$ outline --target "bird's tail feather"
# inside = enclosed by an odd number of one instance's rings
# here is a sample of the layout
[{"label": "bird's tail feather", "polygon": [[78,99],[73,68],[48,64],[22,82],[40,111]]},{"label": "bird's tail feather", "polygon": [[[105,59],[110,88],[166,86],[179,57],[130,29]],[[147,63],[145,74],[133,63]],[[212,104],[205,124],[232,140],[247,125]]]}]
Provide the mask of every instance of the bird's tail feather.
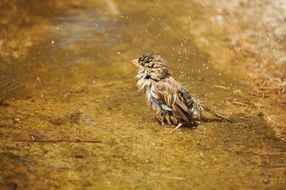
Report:
[{"label": "bird's tail feather", "polygon": [[234,121],[223,116],[215,112],[208,107],[204,105],[201,105],[204,110],[210,113],[223,120],[231,123],[234,123]]}]

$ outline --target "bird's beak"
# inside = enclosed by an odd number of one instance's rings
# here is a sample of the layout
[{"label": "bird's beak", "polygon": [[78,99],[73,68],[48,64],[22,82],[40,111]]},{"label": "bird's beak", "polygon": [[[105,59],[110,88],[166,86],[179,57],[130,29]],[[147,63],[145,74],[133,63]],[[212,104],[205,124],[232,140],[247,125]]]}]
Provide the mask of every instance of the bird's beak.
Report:
[{"label": "bird's beak", "polygon": [[139,67],[138,59],[134,59],[133,58],[132,63],[138,67]]}]

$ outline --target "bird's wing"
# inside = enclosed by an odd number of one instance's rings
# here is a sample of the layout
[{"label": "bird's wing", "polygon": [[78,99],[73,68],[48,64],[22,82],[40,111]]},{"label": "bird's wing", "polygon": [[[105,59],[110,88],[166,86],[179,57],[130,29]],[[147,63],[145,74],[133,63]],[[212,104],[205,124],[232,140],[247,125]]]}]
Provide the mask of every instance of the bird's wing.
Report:
[{"label": "bird's wing", "polygon": [[187,122],[191,120],[193,117],[193,113],[190,112],[189,104],[191,100],[189,102],[185,93],[188,93],[182,86],[179,82],[177,82],[174,78],[170,76],[170,77],[166,78],[155,83],[153,86],[154,89],[152,90],[160,100],[164,102],[166,105],[172,109],[174,115],[179,118]]}]

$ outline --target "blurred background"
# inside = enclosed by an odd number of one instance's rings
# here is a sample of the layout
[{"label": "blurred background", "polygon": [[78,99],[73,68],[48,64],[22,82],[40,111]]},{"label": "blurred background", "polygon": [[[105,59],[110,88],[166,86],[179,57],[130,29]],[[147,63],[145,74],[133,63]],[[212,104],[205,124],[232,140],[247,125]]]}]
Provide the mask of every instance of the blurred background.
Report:
[{"label": "blurred background", "polygon": [[[94,0],[72,0],[68,1],[40,0],[23,1],[19,0],[0,0],[0,186],[4,189],[179,189],[237,189],[283,189],[285,185],[286,158],[285,153],[286,89],[286,5],[285,1],[249,0],[228,1],[224,0],[186,0],[176,1],[148,0],[144,1]],[[138,58],[143,52],[155,51],[167,60],[172,74],[187,87],[195,96],[218,112],[235,120],[234,124],[219,122],[202,123],[197,129],[182,128],[173,134],[169,134],[171,129],[156,122],[153,112],[145,105],[144,98],[137,93],[136,82],[136,68],[131,64],[131,60]]]}]

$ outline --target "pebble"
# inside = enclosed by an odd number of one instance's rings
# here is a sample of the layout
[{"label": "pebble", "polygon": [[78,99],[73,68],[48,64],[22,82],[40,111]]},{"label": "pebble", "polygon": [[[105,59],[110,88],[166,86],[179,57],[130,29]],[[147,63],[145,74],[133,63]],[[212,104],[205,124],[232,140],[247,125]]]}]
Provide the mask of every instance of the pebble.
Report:
[{"label": "pebble", "polygon": [[232,92],[235,94],[242,94],[242,91],[238,89],[237,89]]},{"label": "pebble", "polygon": [[13,123],[19,123],[21,120],[18,118],[14,118],[13,121]]}]

